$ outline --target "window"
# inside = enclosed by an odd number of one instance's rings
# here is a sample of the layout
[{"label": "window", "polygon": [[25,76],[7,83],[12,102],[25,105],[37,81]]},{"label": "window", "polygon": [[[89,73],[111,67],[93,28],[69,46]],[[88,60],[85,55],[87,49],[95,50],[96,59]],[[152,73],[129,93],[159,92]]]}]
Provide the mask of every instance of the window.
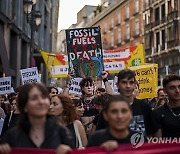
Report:
[{"label": "window", "polygon": [[134,10],[136,14],[139,10],[139,0],[135,0],[135,10]]},{"label": "window", "polygon": [[165,17],[165,5],[164,3],[161,7],[161,16],[163,20]]},{"label": "window", "polygon": [[111,35],[111,47],[114,47],[114,36],[112,32]]},{"label": "window", "polygon": [[129,17],[129,5],[127,5],[126,8],[126,19],[130,18]]},{"label": "window", "polygon": [[118,44],[121,43],[121,29],[118,29]]},{"label": "window", "polygon": [[162,30],[162,50],[166,49],[165,48],[165,41],[166,37],[165,34],[165,30]]},{"label": "window", "polygon": [[105,21],[104,26],[104,32],[107,32],[107,23]]},{"label": "window", "polygon": [[126,25],[126,40],[130,39],[130,29],[129,25]]},{"label": "window", "polygon": [[135,35],[139,35],[139,19],[136,19],[135,22]]},{"label": "window", "polygon": [[111,28],[115,27],[114,26],[114,20],[112,16],[111,21]]},{"label": "window", "polygon": [[156,8],[155,11],[155,21],[158,21],[159,19],[159,8]]},{"label": "window", "polygon": [[160,50],[160,35],[158,31],[156,34],[156,48],[155,52],[161,51]]},{"label": "window", "polygon": [[122,23],[121,22],[121,13],[118,13],[118,24]]}]

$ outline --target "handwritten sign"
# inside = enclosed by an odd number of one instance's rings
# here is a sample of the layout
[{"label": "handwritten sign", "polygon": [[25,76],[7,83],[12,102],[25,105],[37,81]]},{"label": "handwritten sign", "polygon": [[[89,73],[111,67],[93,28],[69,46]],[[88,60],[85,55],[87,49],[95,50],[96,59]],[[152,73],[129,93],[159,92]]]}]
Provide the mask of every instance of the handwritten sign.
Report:
[{"label": "handwritten sign", "polygon": [[38,72],[37,67],[31,67],[33,68],[29,68],[20,70],[22,82],[23,85],[28,83],[37,82],[39,81],[39,76]]},{"label": "handwritten sign", "polygon": [[70,71],[73,71],[76,77],[81,77],[83,78],[89,76],[93,77],[96,76],[100,76],[104,68],[103,67],[103,62],[102,57],[103,59],[102,51],[101,38],[100,27],[91,27],[89,28],[70,29],[66,30],[66,34],[67,48],[68,53],[69,67]]},{"label": "handwritten sign", "polygon": [[137,82],[138,80],[139,87],[139,91],[140,93],[138,97],[136,98],[143,99],[148,98],[152,98],[157,97],[158,81],[158,65],[156,64],[147,64],[145,65],[134,67],[129,68],[134,71],[135,71],[135,75]]},{"label": "handwritten sign", "polygon": [[11,77],[2,77],[4,78],[0,78],[0,94],[6,94],[11,93]]},{"label": "handwritten sign", "polygon": [[80,86],[79,85],[82,79],[83,78],[74,78],[72,81],[71,88],[70,86],[69,93],[72,94],[82,95]]}]

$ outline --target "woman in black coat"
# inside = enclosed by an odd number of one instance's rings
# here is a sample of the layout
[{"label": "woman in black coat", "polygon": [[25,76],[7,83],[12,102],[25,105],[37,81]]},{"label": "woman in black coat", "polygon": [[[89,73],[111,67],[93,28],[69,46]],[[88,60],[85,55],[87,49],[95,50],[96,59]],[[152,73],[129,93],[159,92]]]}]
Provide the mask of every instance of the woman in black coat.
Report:
[{"label": "woman in black coat", "polygon": [[18,106],[20,113],[20,117],[18,125],[12,129],[8,130],[1,140],[0,151],[2,153],[8,153],[10,152],[12,147],[25,148],[35,148],[52,149],[56,149],[62,153],[66,153],[71,150],[74,146],[72,142],[72,138],[70,134],[67,129],[61,126],[57,125],[55,119],[51,117],[47,116],[50,104],[50,102],[47,90],[44,85],[37,83],[32,83],[23,86],[18,96]]}]

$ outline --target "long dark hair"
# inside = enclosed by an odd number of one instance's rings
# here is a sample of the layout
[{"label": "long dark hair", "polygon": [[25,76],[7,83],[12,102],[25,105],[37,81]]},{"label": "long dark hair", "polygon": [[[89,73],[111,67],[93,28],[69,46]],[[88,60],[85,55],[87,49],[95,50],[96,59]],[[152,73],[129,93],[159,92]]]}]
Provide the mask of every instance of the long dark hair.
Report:
[{"label": "long dark hair", "polygon": [[29,94],[31,90],[35,87],[39,90],[41,91],[42,95],[48,98],[49,98],[48,92],[46,87],[42,84],[38,83],[29,83],[31,84],[26,84],[22,86],[17,99],[18,108],[20,112],[20,116],[18,124],[21,128],[25,129],[25,131],[29,131],[30,127],[31,124],[30,124],[27,114],[24,109],[25,109],[26,106],[29,98]]}]

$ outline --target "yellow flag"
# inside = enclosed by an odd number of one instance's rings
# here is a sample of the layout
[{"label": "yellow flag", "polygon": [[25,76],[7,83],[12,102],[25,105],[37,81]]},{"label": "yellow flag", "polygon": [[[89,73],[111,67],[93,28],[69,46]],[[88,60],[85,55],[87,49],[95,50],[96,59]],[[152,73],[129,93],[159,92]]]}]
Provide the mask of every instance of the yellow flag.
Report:
[{"label": "yellow flag", "polygon": [[46,52],[41,50],[41,54],[47,67],[49,73],[49,77],[54,78],[63,78],[67,77],[68,71],[68,59],[67,55],[61,54],[55,54]]}]

